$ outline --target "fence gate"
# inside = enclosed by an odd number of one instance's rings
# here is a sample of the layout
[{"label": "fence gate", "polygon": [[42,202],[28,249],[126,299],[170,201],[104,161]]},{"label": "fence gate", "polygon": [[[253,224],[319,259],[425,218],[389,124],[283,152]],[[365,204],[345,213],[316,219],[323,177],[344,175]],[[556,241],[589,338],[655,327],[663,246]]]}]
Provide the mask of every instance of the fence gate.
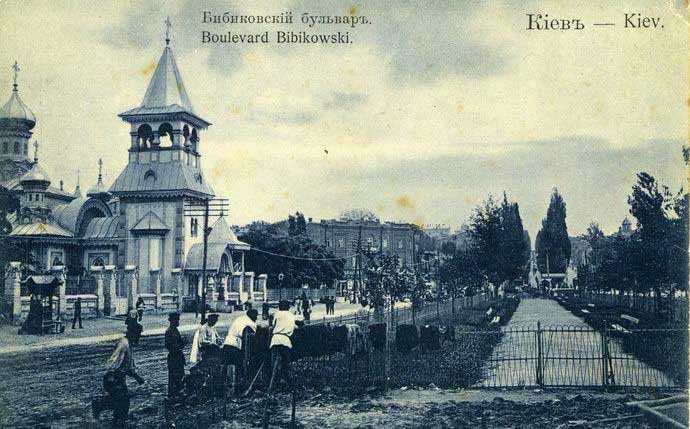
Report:
[{"label": "fence gate", "polygon": [[[664,360],[668,360],[668,353],[663,350],[647,349],[633,356],[632,351],[635,347],[650,347],[646,339],[659,333],[641,330],[622,333],[609,330],[599,332],[588,326],[541,326],[538,322],[537,326],[509,327],[498,331],[482,334],[501,336],[486,366],[484,379],[478,386],[485,387],[518,388],[525,387],[607,387],[611,386],[663,388],[681,387],[669,375]],[[668,335],[671,342],[675,335],[681,343],[688,333],[682,330],[664,330],[663,334]],[[674,358],[680,362],[687,362],[687,355]],[[644,362],[635,356],[644,356]],[[663,367],[666,371],[658,369]]]}]

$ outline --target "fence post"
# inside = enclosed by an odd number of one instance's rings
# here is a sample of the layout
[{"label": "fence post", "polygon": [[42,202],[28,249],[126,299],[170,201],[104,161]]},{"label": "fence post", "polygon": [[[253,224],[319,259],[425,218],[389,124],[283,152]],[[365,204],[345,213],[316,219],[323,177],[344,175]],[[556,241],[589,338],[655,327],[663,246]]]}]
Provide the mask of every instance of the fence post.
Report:
[{"label": "fence post", "polygon": [[537,359],[536,378],[537,384],[542,388],[544,384],[543,377],[543,357],[542,332],[540,322],[539,320],[537,323]]},{"label": "fence post", "polygon": [[604,319],[604,328],[602,332],[601,338],[602,360],[602,383],[603,387],[608,387],[608,359],[607,337],[608,333],[607,326],[607,321],[608,320]]}]

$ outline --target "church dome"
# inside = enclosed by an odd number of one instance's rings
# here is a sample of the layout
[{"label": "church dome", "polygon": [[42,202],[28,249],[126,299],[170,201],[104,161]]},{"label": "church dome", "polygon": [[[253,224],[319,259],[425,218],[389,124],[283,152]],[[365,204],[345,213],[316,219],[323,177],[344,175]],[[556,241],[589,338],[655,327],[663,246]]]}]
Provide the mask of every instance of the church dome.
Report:
[{"label": "church dome", "polygon": [[12,125],[12,124],[23,123],[28,129],[32,129],[36,123],[36,119],[33,113],[20,98],[16,86],[15,86],[9,99],[0,109],[0,124],[6,123]]},{"label": "church dome", "polygon": [[45,182],[50,183],[50,179],[48,175],[42,167],[36,162],[28,172],[21,177],[20,183],[31,182]]}]

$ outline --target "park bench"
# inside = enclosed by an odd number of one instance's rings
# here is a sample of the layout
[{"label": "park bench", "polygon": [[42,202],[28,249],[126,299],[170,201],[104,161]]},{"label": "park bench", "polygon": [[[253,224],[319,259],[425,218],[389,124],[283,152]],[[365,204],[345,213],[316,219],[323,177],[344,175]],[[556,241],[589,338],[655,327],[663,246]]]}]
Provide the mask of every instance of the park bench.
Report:
[{"label": "park bench", "polygon": [[640,320],[632,316],[625,314],[620,315],[621,319],[627,320],[629,322],[635,325],[637,325],[640,321]]},{"label": "park bench", "polygon": [[625,328],[630,329],[634,329],[639,324],[640,320],[632,316],[625,314],[620,315],[621,323]]},{"label": "park bench", "polygon": [[625,334],[627,334],[631,332],[619,324],[612,324],[611,326],[615,331]]},{"label": "park bench", "polygon": [[589,306],[587,307],[594,308],[595,306],[595,304],[590,303],[586,305]]},{"label": "park bench", "polygon": [[590,310],[589,312],[587,309],[582,309],[581,311],[583,312],[581,313],[590,314]]}]

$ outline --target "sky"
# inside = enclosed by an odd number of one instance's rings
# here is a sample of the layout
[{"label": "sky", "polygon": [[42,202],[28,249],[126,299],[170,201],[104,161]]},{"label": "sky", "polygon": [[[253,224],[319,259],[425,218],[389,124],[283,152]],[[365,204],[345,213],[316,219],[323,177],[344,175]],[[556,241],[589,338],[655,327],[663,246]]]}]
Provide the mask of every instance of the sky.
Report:
[{"label": "sky", "polygon": [[[83,190],[96,182],[98,158],[103,158],[106,185],[110,185],[126,164],[130,129],[116,114],[139,105],[165,43],[165,17],[171,17],[171,45],[195,111],[213,125],[201,135],[202,164],[217,193],[230,199],[232,224],[279,220],[298,210],[315,219],[333,218],[349,208],[368,208],[385,220],[460,226],[489,194],[500,197],[504,191],[519,203],[524,225],[534,238],[546,211],[553,187],[566,199],[569,235],[582,234],[592,219],[612,234],[628,212],[627,200],[637,172],[646,171],[676,190],[686,182],[681,150],[688,137],[688,13],[682,0],[608,2],[572,1],[472,1],[386,2],[292,0],[264,2],[203,1],[68,1],[0,0],[0,103],[10,96],[14,60],[20,62],[20,95],[38,117],[34,137],[40,141],[40,161],[56,185],[61,178],[72,191],[79,169]],[[261,45],[201,44],[203,31],[244,33],[284,30],[324,33],[348,30],[353,43],[344,45]],[[259,15],[293,11],[296,23],[289,26],[202,24],[203,12]],[[526,31],[528,12],[582,20],[588,27],[582,31]],[[372,23],[352,28],[325,25],[309,28],[299,22],[304,11],[314,15],[365,15]],[[664,29],[623,29],[624,12],[660,17]],[[616,26],[591,27],[592,22],[615,22]]]}]

